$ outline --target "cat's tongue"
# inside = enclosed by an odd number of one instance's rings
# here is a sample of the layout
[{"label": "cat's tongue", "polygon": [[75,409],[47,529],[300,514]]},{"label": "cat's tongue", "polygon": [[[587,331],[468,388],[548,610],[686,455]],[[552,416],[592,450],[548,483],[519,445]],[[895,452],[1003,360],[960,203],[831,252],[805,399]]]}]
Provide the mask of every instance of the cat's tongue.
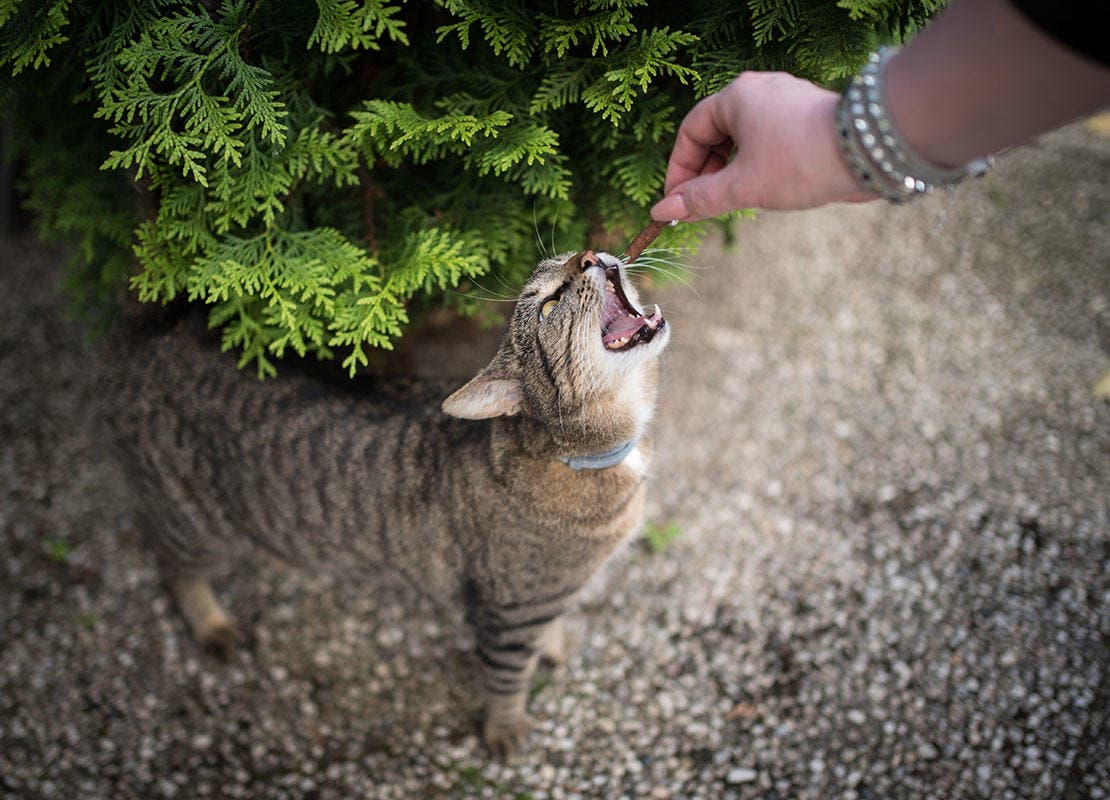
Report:
[{"label": "cat's tongue", "polygon": [[652,339],[656,331],[664,322],[658,306],[654,307],[650,314],[646,315],[629,301],[626,295],[619,270],[613,268],[606,271],[605,293],[601,311],[602,343],[607,349],[615,351],[627,349]]},{"label": "cat's tongue", "polygon": [[646,326],[651,329],[656,328],[661,318],[657,306],[649,317],[638,313],[623,295],[622,289],[615,286],[613,281],[608,281],[606,289],[606,293],[601,316],[603,344],[610,349],[619,349],[633,341],[633,337]]},{"label": "cat's tongue", "polygon": [[628,336],[637,331],[643,326],[645,321],[643,317],[629,313],[615,297],[607,296],[602,316],[603,342],[607,345]]}]

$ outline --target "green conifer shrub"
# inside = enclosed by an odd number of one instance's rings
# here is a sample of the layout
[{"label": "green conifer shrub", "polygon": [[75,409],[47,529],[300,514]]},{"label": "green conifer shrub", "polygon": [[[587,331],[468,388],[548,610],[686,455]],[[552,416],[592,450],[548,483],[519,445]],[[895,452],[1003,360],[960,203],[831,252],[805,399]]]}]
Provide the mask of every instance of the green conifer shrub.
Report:
[{"label": "green conifer shrub", "polygon": [[[224,343],[265,376],[285,351],[338,358],[353,373],[372,348],[390,348],[417,307],[445,303],[471,314],[481,307],[482,288],[516,287],[544,248],[575,249],[588,242],[628,242],[661,190],[666,160],[678,122],[693,103],[747,69],[781,69],[832,86],[853,73],[877,42],[899,40],[937,10],[943,0],[697,0],[679,4],[638,0],[411,0],[209,0],[0,0],[0,108],[14,126],[26,206],[35,213],[41,235],[74,245],[68,278],[83,308],[102,311],[126,284],[144,301],[165,302],[183,295],[210,305],[210,321],[221,329]],[[698,238],[700,226],[680,226],[670,237]]]}]

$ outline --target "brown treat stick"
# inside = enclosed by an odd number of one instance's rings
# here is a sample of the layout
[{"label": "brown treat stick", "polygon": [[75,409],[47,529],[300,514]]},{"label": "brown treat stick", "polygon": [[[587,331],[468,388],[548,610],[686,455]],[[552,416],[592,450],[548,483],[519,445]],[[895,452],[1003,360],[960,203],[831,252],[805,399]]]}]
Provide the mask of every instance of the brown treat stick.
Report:
[{"label": "brown treat stick", "polygon": [[626,258],[625,263],[629,264],[635,261],[643,252],[658,236],[663,229],[674,223],[670,223],[659,221],[653,221],[646,227],[633,239],[626,252]]}]

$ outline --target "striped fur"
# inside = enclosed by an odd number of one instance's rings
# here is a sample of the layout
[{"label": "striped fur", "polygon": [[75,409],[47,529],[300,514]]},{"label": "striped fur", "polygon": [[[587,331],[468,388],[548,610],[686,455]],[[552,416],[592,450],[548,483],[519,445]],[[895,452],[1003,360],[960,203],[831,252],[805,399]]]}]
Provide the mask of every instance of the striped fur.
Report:
[{"label": "striped fur", "polygon": [[[649,446],[643,436],[655,398],[657,357],[666,336],[621,355],[601,346],[599,312],[605,283],[598,270],[582,271],[577,255],[542,261],[522,293],[499,351],[485,370],[443,402],[450,387],[382,377],[364,378],[340,388],[288,370],[277,380],[258,382],[184,323],[118,353],[106,413],[141,506],[142,516],[174,597],[196,636],[206,644],[228,646],[235,629],[209,588],[207,574],[224,558],[232,541],[245,537],[298,565],[311,565],[357,576],[377,567],[396,570],[437,597],[463,602],[476,635],[480,679],[486,698],[485,743],[503,753],[519,746],[529,728],[524,706],[532,671],[540,655],[562,658],[560,617],[578,590],[641,520]],[[557,458],[602,451],[630,438],[640,439],[635,464],[579,473]],[[541,319],[539,308],[557,294],[557,309]]]}]

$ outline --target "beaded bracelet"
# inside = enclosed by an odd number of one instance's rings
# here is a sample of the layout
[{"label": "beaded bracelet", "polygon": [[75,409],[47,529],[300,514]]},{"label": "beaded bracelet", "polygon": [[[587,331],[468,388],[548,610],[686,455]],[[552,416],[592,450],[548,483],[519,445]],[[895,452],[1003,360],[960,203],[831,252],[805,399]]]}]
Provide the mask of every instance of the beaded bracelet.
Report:
[{"label": "beaded bracelet", "polygon": [[968,176],[979,177],[988,171],[992,162],[990,157],[974,160],[959,168],[945,168],[932,163],[915,152],[906,142],[888,113],[884,79],[885,64],[896,51],[892,48],[882,48],[870,56],[867,63],[844,92],[837,107],[837,132],[843,154],[849,167],[861,185],[893,203],[902,203],[919,197],[938,187],[951,188]]}]

